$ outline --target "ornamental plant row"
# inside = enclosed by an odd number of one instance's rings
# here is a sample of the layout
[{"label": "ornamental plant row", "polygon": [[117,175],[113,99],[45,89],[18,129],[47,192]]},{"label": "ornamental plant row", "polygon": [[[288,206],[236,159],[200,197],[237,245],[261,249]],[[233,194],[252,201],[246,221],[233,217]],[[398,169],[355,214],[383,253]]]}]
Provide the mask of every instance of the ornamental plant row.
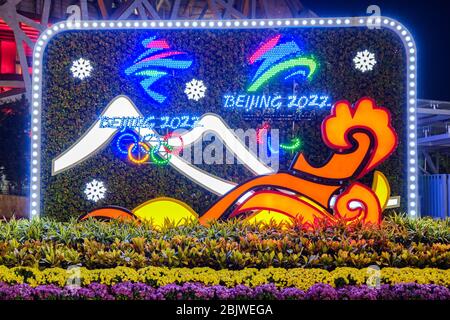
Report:
[{"label": "ornamental plant row", "polygon": [[262,239],[256,234],[249,233],[237,239],[221,237],[216,239],[198,238],[193,235],[180,235],[167,239],[132,238],[126,241],[117,240],[108,244],[86,239],[79,243],[56,243],[50,239],[45,241],[26,241],[20,242],[16,240],[0,241],[0,265],[11,267],[19,266],[42,267],[64,267],[79,264],[90,269],[126,266],[138,269],[149,266],[184,267],[210,267],[216,269],[242,269],[248,267],[266,268],[271,266],[289,268],[323,268],[329,270],[344,266],[360,268],[375,265],[382,267],[431,267],[447,269],[450,265],[450,244],[403,243],[386,240],[344,239],[340,241],[333,239],[312,239],[307,237],[293,238],[288,236],[278,239]]},{"label": "ornamental plant row", "polygon": [[161,287],[171,284],[198,283],[208,286],[214,286],[219,285],[231,288],[241,284],[252,288],[263,285],[272,284],[279,288],[288,288],[292,287],[305,290],[316,284],[328,284],[334,287],[341,287],[347,285],[382,284],[394,285],[404,283],[433,284],[450,288],[450,270],[445,270],[429,268],[422,269],[406,268],[383,268],[375,276],[372,269],[338,268],[330,272],[322,269],[306,269],[300,268],[292,269],[274,268],[258,269],[250,268],[238,271],[228,270],[215,270],[208,268],[171,268],[149,267],[137,270],[125,267],[106,269],[89,270],[84,268],[66,270],[59,268],[50,268],[42,270],[25,267],[7,268],[0,265],[0,282],[10,285],[21,284],[27,284],[33,287],[41,285],[54,285],[60,287],[74,284],[84,287],[92,283],[97,283],[109,286],[124,282],[144,283],[153,287]]},{"label": "ornamental plant row", "polygon": [[326,284],[315,284],[305,291],[297,288],[278,288],[272,284],[262,285],[251,288],[242,284],[232,288],[221,286],[209,286],[193,283],[186,283],[182,285],[171,284],[157,288],[141,283],[124,282],[110,286],[97,283],[90,284],[86,287],[72,288],[61,288],[54,285],[41,285],[34,288],[27,284],[9,285],[0,282],[0,300],[109,300],[208,300],[217,299],[224,300],[235,299],[244,300],[248,299],[255,300],[450,300],[450,291],[447,287],[430,284],[405,283],[393,285],[381,285],[378,289],[366,286],[347,286],[336,288]]},{"label": "ornamental plant row", "polygon": [[163,239],[168,241],[182,239],[186,237],[201,240],[221,240],[234,241],[259,239],[272,240],[288,240],[297,243],[309,240],[313,242],[322,241],[350,242],[354,240],[369,240],[380,244],[390,242],[405,244],[414,243],[422,243],[426,244],[439,243],[450,244],[450,219],[444,220],[435,220],[427,218],[417,219],[410,219],[400,215],[393,215],[385,218],[380,227],[355,226],[350,229],[344,225],[330,226],[320,226],[314,231],[303,230],[300,226],[281,228],[275,224],[254,226],[243,224],[240,220],[219,221],[205,227],[194,222],[184,226],[175,227],[169,224],[162,229],[155,229],[151,224],[136,224],[113,221],[108,223],[92,220],[79,223],[74,220],[67,222],[60,222],[46,218],[27,220],[16,220],[4,221],[0,223],[0,241],[16,240],[22,242],[34,240],[45,241],[50,240],[56,243],[72,244],[81,243],[86,239],[91,239],[104,244],[110,244],[117,241],[126,242],[134,238],[142,238],[146,240]]}]

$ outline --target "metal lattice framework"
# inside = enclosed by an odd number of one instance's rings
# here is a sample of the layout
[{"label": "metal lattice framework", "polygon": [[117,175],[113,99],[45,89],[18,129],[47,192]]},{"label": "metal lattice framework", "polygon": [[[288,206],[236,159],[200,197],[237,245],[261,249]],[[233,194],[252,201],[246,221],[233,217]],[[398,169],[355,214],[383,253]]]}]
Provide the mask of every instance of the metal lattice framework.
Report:
[{"label": "metal lattice framework", "polygon": [[[316,17],[314,13],[305,8],[298,0],[127,0],[100,0],[94,1],[81,0],[74,2],[78,5],[80,13],[77,19],[86,20],[165,20],[188,19],[244,19],[267,18]],[[20,27],[24,24],[36,29],[39,33],[46,29],[50,21],[54,22],[65,19],[71,11],[66,8],[75,3],[65,0],[5,0],[0,2],[0,17],[9,27],[13,33],[17,48],[26,95],[29,101],[31,97],[31,78],[29,73],[30,65],[26,55],[26,46],[34,50],[34,41]],[[28,4],[28,8],[34,8],[32,12],[24,10]],[[33,15],[38,19],[32,19],[26,15]]]},{"label": "metal lattice framework", "polygon": [[34,48],[34,42],[25,34],[20,25],[25,24],[41,32],[45,30],[48,24],[50,12],[51,0],[44,0],[44,4],[41,18],[39,23],[21,14],[17,10],[17,6],[22,0],[8,0],[0,6],[0,17],[11,29],[14,35],[21,67],[23,71],[23,79],[25,86],[28,100],[29,99],[30,101],[31,78],[28,72],[30,66],[29,66],[26,55],[24,44],[25,44],[32,49]]},{"label": "metal lattice framework", "polygon": [[418,120],[419,132],[418,142],[423,158],[423,167],[420,168],[424,174],[436,174],[440,173],[439,164],[439,157],[436,157],[436,161],[433,160],[433,154],[445,155],[449,153],[450,147],[450,102],[427,100],[418,100]]}]

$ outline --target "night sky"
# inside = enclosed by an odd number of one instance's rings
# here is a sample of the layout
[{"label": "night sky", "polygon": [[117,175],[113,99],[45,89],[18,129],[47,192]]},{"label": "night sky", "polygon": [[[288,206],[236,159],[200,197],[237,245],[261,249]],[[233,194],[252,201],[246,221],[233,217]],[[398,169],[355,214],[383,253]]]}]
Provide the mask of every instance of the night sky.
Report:
[{"label": "night sky", "polygon": [[450,19],[449,15],[450,9],[450,2],[442,0],[429,0],[425,1],[411,0],[347,0],[343,1],[317,0],[301,0],[302,4],[307,7],[321,17],[346,16],[360,16],[367,15],[366,10],[369,5],[378,5],[381,9],[381,15],[387,16],[396,19],[407,27],[414,36],[418,50],[418,97],[424,99],[450,101]]}]

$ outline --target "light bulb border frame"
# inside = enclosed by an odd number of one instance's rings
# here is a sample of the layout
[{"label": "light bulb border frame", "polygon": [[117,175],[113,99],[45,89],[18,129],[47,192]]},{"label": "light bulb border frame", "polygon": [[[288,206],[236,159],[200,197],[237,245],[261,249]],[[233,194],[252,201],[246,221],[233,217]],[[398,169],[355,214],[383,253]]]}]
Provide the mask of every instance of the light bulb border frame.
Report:
[{"label": "light bulb border frame", "polygon": [[417,48],[413,37],[406,27],[396,20],[388,17],[367,17],[303,18],[271,19],[206,20],[201,23],[196,20],[144,20],[64,21],[56,23],[41,33],[36,43],[33,51],[31,108],[32,112],[31,127],[32,136],[31,141],[30,182],[29,209],[28,216],[32,218],[40,215],[41,205],[41,128],[42,76],[43,54],[49,41],[56,35],[62,32],[77,30],[116,30],[139,29],[151,30],[166,29],[261,29],[284,28],[345,28],[374,26],[374,21],[381,27],[394,31],[400,38],[406,50],[407,74],[406,89],[407,123],[406,127],[407,151],[407,188],[408,216],[417,217],[419,213],[418,182],[417,115]]}]

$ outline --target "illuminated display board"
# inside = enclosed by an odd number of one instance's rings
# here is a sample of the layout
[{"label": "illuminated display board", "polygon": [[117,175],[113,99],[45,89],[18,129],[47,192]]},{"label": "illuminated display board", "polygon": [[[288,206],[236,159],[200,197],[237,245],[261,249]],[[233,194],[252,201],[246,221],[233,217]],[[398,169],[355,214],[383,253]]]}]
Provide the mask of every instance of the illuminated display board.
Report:
[{"label": "illuminated display board", "polygon": [[[301,207],[313,202],[311,217],[319,214],[330,218],[347,215],[342,211],[364,211],[367,219],[369,207],[382,211],[393,196],[400,196],[401,206],[413,216],[417,214],[416,91],[416,49],[411,35],[400,23],[388,18],[381,18],[379,28],[367,28],[367,18],[206,21],[95,21],[58,23],[43,33],[36,45],[33,66],[32,173],[30,215],[50,215],[65,219],[112,205],[136,212],[143,204],[161,197],[171,197],[200,217],[223,218],[251,211],[275,210],[273,200]],[[353,196],[354,191],[357,198],[344,204],[344,198]],[[343,132],[341,137],[333,136],[333,132]]]}]

